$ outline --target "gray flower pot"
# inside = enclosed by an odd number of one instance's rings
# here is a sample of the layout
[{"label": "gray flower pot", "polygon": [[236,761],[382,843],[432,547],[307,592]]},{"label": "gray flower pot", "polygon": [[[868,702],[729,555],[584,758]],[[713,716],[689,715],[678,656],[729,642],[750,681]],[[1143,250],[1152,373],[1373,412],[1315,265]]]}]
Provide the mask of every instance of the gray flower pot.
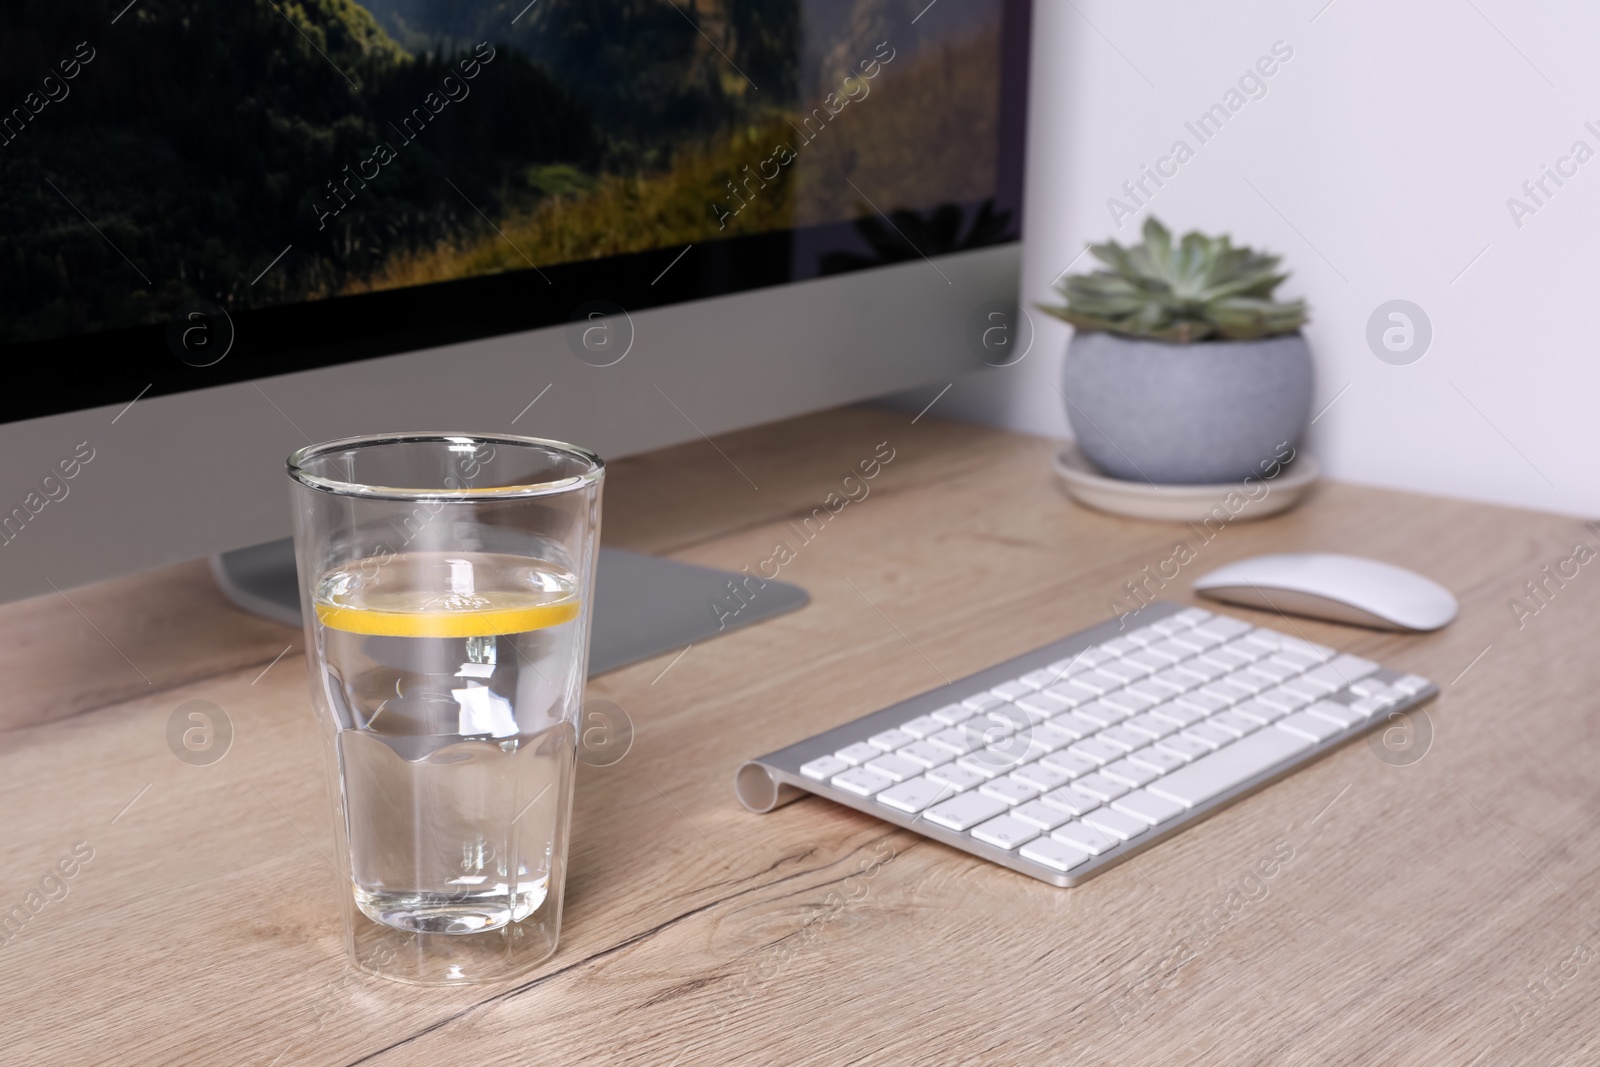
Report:
[{"label": "gray flower pot", "polygon": [[1208,484],[1240,481],[1282,458],[1284,446],[1296,446],[1307,424],[1314,388],[1314,369],[1308,346],[1300,333],[1256,341],[1213,341],[1179,344],[1129,338],[1101,332],[1076,333],[1069,344],[1063,375],[1068,414],[1081,452],[1109,477],[1160,484]]}]

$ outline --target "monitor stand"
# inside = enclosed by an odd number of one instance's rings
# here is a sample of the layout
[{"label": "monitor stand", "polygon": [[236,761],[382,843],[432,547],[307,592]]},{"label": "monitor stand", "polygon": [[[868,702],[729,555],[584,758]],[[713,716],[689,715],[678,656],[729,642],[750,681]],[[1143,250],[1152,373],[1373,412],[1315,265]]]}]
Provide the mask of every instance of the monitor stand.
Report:
[{"label": "monitor stand", "polygon": [[[770,580],[751,590],[749,576],[605,547],[600,548],[589,663],[591,677],[800,608],[809,602],[808,594],[796,585]],[[224,595],[237,606],[256,615],[297,627],[302,623],[292,539],[283,539],[211,556],[211,570]],[[730,583],[745,594],[737,600]]]}]

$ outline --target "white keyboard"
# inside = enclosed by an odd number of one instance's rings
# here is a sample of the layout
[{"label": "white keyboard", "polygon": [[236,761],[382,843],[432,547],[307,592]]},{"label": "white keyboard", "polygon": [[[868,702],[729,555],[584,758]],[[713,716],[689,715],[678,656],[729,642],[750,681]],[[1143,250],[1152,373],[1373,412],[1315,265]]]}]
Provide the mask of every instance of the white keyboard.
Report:
[{"label": "white keyboard", "polygon": [[1202,609],[1157,601],[1125,620],[1109,622],[759,758],[740,769],[739,798],[754,810],[769,810],[802,788],[1059,886],[1073,886],[1370,728],[1439,694],[1437,686],[1420,676],[1389,671],[1368,660]]}]

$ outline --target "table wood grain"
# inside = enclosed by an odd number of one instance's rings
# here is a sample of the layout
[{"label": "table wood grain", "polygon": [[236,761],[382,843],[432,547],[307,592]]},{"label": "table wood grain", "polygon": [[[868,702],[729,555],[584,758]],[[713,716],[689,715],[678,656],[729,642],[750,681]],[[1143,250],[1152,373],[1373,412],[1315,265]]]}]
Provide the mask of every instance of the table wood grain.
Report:
[{"label": "table wood grain", "polygon": [[[1229,524],[1204,543],[1191,528],[1113,518],[1068,503],[1049,475],[1050,441],[892,411],[851,407],[614,463],[606,486],[606,542],[733,570],[792,550],[781,576],[811,591],[807,609],[602,677],[589,688],[631,715],[636,743],[620,764],[580,772],[562,946],[535,974],[509,985],[440,990],[396,985],[352,973],[341,954],[330,812],[298,633],[239,615],[195,563],[0,607],[0,913],[24,909],[0,946],[0,1062],[23,1064],[689,1064],[1596,1063],[1600,1050],[1591,1004],[1600,988],[1600,707],[1600,561],[1562,566],[1580,542],[1600,550],[1600,533],[1571,518],[1330,482],[1282,518]],[[736,804],[730,782],[739,762],[1103,620],[1127,582],[1158,569],[1183,539],[1196,554],[1161,595],[1189,603],[1188,581],[1208,568],[1262,551],[1334,549],[1387,559],[1434,576],[1462,598],[1459,621],[1420,638],[1238,613],[1438,680],[1425,755],[1408,763],[1359,740],[1078,889],[1057,890],[813,797],[759,817]],[[168,717],[188,699],[224,708],[235,733],[228,755],[207,767],[180,763],[166,745]],[[881,447],[894,452],[867,489],[822,526],[812,512]]]}]

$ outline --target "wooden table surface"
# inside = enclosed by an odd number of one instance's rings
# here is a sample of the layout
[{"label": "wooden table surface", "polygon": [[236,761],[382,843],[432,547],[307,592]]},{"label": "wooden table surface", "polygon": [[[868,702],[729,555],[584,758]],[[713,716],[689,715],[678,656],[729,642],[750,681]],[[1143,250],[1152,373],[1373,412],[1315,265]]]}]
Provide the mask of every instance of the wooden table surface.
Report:
[{"label": "wooden table surface", "polygon": [[[342,954],[328,801],[298,633],[233,611],[194,563],[0,608],[0,913],[20,906],[27,920],[0,938],[0,1061],[9,1064],[679,1064],[1596,1063],[1600,1053],[1592,1001],[1600,988],[1600,819],[1600,562],[1568,562],[1579,542],[1600,550],[1600,533],[1571,518],[1331,483],[1286,517],[1227,525],[1207,544],[1186,527],[1117,519],[1071,505],[1052,484],[1049,441],[859,407],[723,436],[613,464],[606,491],[606,542],[732,570],[769,558],[780,540],[795,550],[781,576],[810,590],[807,609],[599,678],[589,689],[630,713],[636,743],[620,764],[579,774],[562,946],[533,976],[504,986],[422,990],[354,974]],[[1105,619],[1125,582],[1168,559],[1181,538],[1197,553],[1163,594],[1190,603],[1189,580],[1215,565],[1264,551],[1326,549],[1368,554],[1431,574],[1462,598],[1462,618],[1439,634],[1411,638],[1297,620],[1305,636],[1437,679],[1445,692],[1387,758],[1362,739],[1079,888],[1058,890],[813,797],[758,817],[736,804],[730,781],[740,762]],[[168,717],[197,698],[224,708],[235,735],[225,758],[204,767],[182,763],[167,746]],[[884,442],[895,458],[812,541],[802,544],[795,527]]]}]

